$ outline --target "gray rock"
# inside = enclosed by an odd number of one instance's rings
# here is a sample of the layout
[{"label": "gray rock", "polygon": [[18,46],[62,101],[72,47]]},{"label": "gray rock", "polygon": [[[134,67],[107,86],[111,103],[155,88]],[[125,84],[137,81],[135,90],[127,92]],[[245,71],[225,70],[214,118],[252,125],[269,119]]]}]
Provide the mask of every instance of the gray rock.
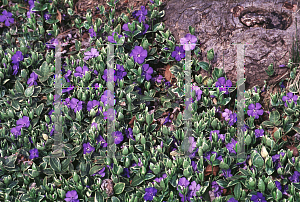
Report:
[{"label": "gray rock", "polygon": [[[212,48],[214,49],[215,57],[212,63],[213,68],[223,68],[227,78],[231,80],[234,87],[237,80],[237,66],[236,62],[237,52],[237,47],[232,43],[254,44],[245,46],[245,75],[246,81],[245,86],[246,90],[256,85],[263,87],[264,83],[269,77],[265,70],[273,62],[275,72],[268,82],[268,86],[276,83],[285,74],[284,78],[289,78],[289,68],[278,66],[287,63],[290,58],[289,52],[291,51],[293,38],[296,32],[296,25],[295,16],[300,23],[300,10],[296,11],[298,5],[294,5],[293,9],[287,9],[284,1],[268,0],[258,0],[241,2],[237,3],[226,1],[188,0],[182,1],[174,0],[170,0],[165,7],[165,15],[163,19],[166,29],[170,29],[176,40],[176,44],[180,44],[180,38],[183,38],[189,31],[188,27],[191,26],[195,28],[195,32],[202,51],[202,57],[198,60],[208,62],[206,56],[206,52]],[[208,76],[207,72],[201,69],[198,73]],[[298,30],[300,25],[298,22]]]}]

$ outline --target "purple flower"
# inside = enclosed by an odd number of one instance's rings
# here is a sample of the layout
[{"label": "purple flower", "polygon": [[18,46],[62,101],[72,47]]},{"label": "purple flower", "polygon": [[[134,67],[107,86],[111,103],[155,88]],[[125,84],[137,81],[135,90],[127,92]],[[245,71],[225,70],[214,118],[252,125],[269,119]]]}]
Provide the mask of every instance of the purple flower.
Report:
[{"label": "purple flower", "polygon": [[96,138],[97,144],[100,143],[101,147],[107,147],[107,144],[103,137],[100,135]]},{"label": "purple flower", "polygon": [[225,177],[226,178],[234,176],[231,174],[231,169],[230,168],[227,170],[222,170],[223,174]]},{"label": "purple flower", "polygon": [[229,127],[230,126],[234,125],[235,122],[237,122],[237,115],[235,112],[233,115],[232,113],[229,117],[230,119],[228,125],[229,123]]},{"label": "purple flower", "polygon": [[172,123],[172,120],[170,118],[170,113],[167,118],[166,116],[166,118],[163,124],[164,125],[166,125],[168,123]]},{"label": "purple flower", "polygon": [[63,104],[67,106],[69,109],[70,107],[70,98],[66,98],[64,103]]},{"label": "purple flower", "polygon": [[262,129],[258,130],[260,129],[256,129],[255,132],[256,139],[257,138],[262,137],[264,134],[264,130]]},{"label": "purple flower", "polygon": [[147,8],[146,10],[145,6],[141,6],[141,10],[138,10],[137,14],[136,12],[136,17],[140,16],[139,17],[139,21],[140,23],[145,21],[147,13]]},{"label": "purple flower", "polygon": [[98,57],[99,56],[99,52],[96,50],[98,49],[92,48],[91,51],[90,51],[83,53],[87,56],[84,57],[84,60],[87,60],[94,57]]},{"label": "purple flower", "polygon": [[17,51],[11,59],[12,59],[12,63],[15,64],[17,64],[24,59],[21,51]]},{"label": "purple flower", "polygon": [[117,32],[113,32],[112,35],[113,36],[108,36],[108,41],[111,43],[117,43],[114,39],[114,34],[116,33],[119,39],[123,36],[121,34],[120,36]]},{"label": "purple flower", "polygon": [[116,64],[118,65],[116,65],[117,67],[116,76],[116,80],[122,80],[127,74],[127,73],[124,68],[123,65]]},{"label": "purple flower", "polygon": [[196,86],[192,86],[192,88],[195,92],[196,93],[197,101],[201,100],[202,90],[201,91],[200,87]]},{"label": "purple flower", "polygon": [[288,107],[287,103],[286,102],[287,100],[290,104],[293,100],[296,106],[297,105],[297,101],[298,97],[297,95],[293,95],[293,94],[294,93],[290,92],[286,95],[288,96],[283,96],[282,99],[285,103],[285,106]]},{"label": "purple flower", "polygon": [[123,141],[124,137],[123,138],[122,132],[118,131],[114,132],[114,142],[115,144],[119,144]]},{"label": "purple flower", "polygon": [[267,202],[265,199],[265,198],[262,193],[258,192],[257,191],[257,195],[252,195],[251,200],[254,202]]},{"label": "purple flower", "polygon": [[[229,80],[226,81],[225,77],[220,77],[216,83],[216,87],[224,87],[222,86],[226,87],[230,87],[232,86],[232,82]],[[225,91],[224,95],[225,94],[228,94],[229,92],[228,93],[228,88],[219,88],[220,91]]]},{"label": "purple flower", "polygon": [[70,82],[69,78],[67,78],[71,75],[72,71],[70,70],[68,70],[66,74],[65,73],[64,77],[68,83],[69,82]]},{"label": "purple flower", "polygon": [[150,0],[148,0],[152,3],[154,3],[154,1]]},{"label": "purple flower", "polygon": [[148,24],[142,24],[144,25],[144,29],[143,32],[142,32],[138,35],[142,35],[141,36],[145,34],[146,34],[147,30],[148,30],[149,26]]},{"label": "purple flower", "polygon": [[179,185],[186,188],[187,187],[189,186],[190,182],[184,177],[183,177],[179,179],[178,185]]},{"label": "purple flower", "polygon": [[89,142],[88,143],[84,143],[83,146],[84,151],[83,154],[90,153],[94,151],[95,149],[95,148],[91,146]]},{"label": "purple flower", "polygon": [[36,79],[37,81],[38,75],[34,72],[33,71],[30,75],[30,77],[27,82],[28,85],[29,83],[29,86],[36,85],[37,85]]},{"label": "purple flower", "polygon": [[291,182],[298,183],[299,182],[300,172],[296,171],[294,171],[294,175],[290,176],[289,179]]},{"label": "purple flower", "polygon": [[78,111],[82,110],[82,104],[85,102],[81,101],[77,100],[79,99],[73,98],[72,99],[70,102],[70,106],[72,110],[73,109],[75,113]]},{"label": "purple flower", "polygon": [[163,78],[163,77],[164,76],[160,75],[156,78],[156,82],[161,83],[161,82]]},{"label": "purple flower", "polygon": [[259,109],[262,107],[260,103],[256,103],[256,107],[255,108],[254,104],[250,104],[248,108],[249,110],[247,112],[249,116],[255,116],[255,119],[257,119],[260,117],[257,115],[262,115],[264,111],[262,110],[264,109]]},{"label": "purple flower", "polygon": [[147,201],[152,201],[154,196],[156,196],[157,192],[157,189],[153,187],[148,187],[150,188],[146,188],[145,191],[146,192],[144,196],[144,199]]},{"label": "purple flower", "polygon": [[102,167],[104,168],[100,170],[91,176],[100,175],[102,177],[106,176],[105,175],[105,167]]},{"label": "purple flower", "polygon": [[122,176],[125,177],[130,178],[130,172],[128,168],[124,168],[123,171],[123,172]]},{"label": "purple flower", "polygon": [[7,27],[10,26],[10,23],[14,23],[14,18],[12,18],[12,13],[8,12],[5,10],[1,13],[3,14],[0,16],[0,22],[4,22],[5,20],[5,24]]},{"label": "purple flower", "polygon": [[39,154],[38,149],[34,148],[35,149],[30,150],[30,159],[38,158],[39,156]]},{"label": "purple flower", "polygon": [[13,127],[11,130],[11,133],[16,136],[14,137],[18,137],[17,136],[21,135],[21,130],[22,126],[15,126],[17,127]]},{"label": "purple flower", "polygon": [[143,49],[143,47],[139,46],[135,46],[135,47],[130,54],[130,57],[133,57],[135,62],[140,63],[138,64],[142,64],[147,56],[147,50]]},{"label": "purple flower", "polygon": [[78,77],[83,78],[83,76],[84,76],[86,71],[90,71],[89,70],[87,66],[83,66],[83,67],[78,66],[76,69],[76,73],[74,73],[75,78],[76,77],[80,76]]},{"label": "purple flower", "polygon": [[[183,46],[183,49],[187,51],[187,50],[191,49],[192,50],[196,47],[197,37],[193,35],[189,34],[186,34],[185,37],[180,39],[180,44],[187,44]],[[191,45],[188,45],[189,44]]]},{"label": "purple flower", "polygon": [[197,163],[196,165],[195,161],[191,161],[191,165],[194,171],[197,171]]},{"label": "purple flower", "polygon": [[175,47],[175,50],[173,51],[171,56],[177,60],[177,61],[181,61],[181,59],[185,57],[185,49],[184,51],[183,46],[177,47],[179,46]]},{"label": "purple flower", "polygon": [[91,28],[89,29],[90,37],[96,37],[97,35],[94,30],[95,29]]},{"label": "purple flower", "polygon": [[68,191],[66,194],[66,198],[64,200],[68,202],[79,202],[78,195],[76,191],[77,190],[71,190],[73,191]]},{"label": "purple flower", "polygon": [[190,196],[195,197],[193,196],[197,196],[196,193],[198,191],[199,191],[201,186],[199,185],[201,184],[197,184],[196,181],[193,181],[189,187],[190,192]]},{"label": "purple flower", "polygon": [[94,121],[91,125],[91,127],[96,127],[94,128],[98,129],[96,121],[95,123]]},{"label": "purple flower", "polygon": [[216,181],[213,181],[212,183],[212,187],[214,190],[214,196],[217,197],[221,196],[222,194],[222,192],[224,188],[219,185],[218,185]]},{"label": "purple flower", "polygon": [[231,143],[228,143],[226,146],[226,147],[229,151],[231,153],[235,153],[236,154],[235,148],[237,141],[232,138],[231,141]]},{"label": "purple flower", "polygon": [[44,19],[47,20],[51,18],[51,16],[47,11],[44,15]]},{"label": "purple flower", "polygon": [[129,127],[129,128],[125,130],[125,133],[128,139],[130,138],[135,141],[136,141],[134,137],[133,136],[132,128]]},{"label": "purple flower", "polygon": [[225,109],[225,112],[222,113],[222,116],[226,119],[224,120],[228,121],[231,119],[229,117],[232,113],[232,111],[228,109]]},{"label": "purple flower", "polygon": [[143,70],[141,75],[144,76],[145,76],[146,80],[148,81],[152,78],[151,73],[152,75],[153,71],[152,67],[149,66],[149,64],[145,64],[142,66],[142,70]]},{"label": "purple flower", "polygon": [[228,202],[239,202],[233,197],[229,199]]},{"label": "purple flower", "polygon": [[114,98],[114,94],[111,94],[113,93],[109,90],[105,90],[102,96],[101,97],[101,102],[103,102],[104,106],[108,104],[111,106],[115,105],[114,104],[114,100],[115,102]]},{"label": "purple flower", "polygon": [[16,123],[18,126],[24,127],[28,128],[30,125],[29,117],[25,116],[23,116],[23,118],[18,120]]}]

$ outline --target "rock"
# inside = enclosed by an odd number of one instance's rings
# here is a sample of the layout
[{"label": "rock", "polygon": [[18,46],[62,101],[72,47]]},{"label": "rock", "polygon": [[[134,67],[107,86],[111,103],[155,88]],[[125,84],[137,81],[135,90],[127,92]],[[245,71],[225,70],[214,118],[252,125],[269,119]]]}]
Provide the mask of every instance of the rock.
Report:
[{"label": "rock", "polygon": [[[176,44],[180,44],[180,38],[183,38],[189,31],[188,27],[191,26],[195,28],[195,35],[198,39],[198,43],[202,52],[202,58],[197,58],[201,61],[208,62],[205,55],[207,51],[213,48],[215,55],[212,65],[213,68],[223,68],[227,78],[231,80],[235,87],[237,79],[237,66],[236,62],[237,52],[237,48],[233,43],[253,44],[245,46],[245,89],[247,90],[256,85],[263,87],[264,81],[269,79],[268,85],[272,85],[284,78],[288,78],[290,69],[286,67],[279,67],[279,65],[286,64],[290,58],[289,53],[292,48],[292,41],[296,31],[296,24],[295,17],[300,21],[300,12],[296,13],[297,5],[292,5],[286,2],[278,2],[271,0],[259,0],[247,1],[238,4],[233,1],[224,1],[188,0],[182,1],[174,0],[170,0],[165,7],[165,15],[163,19],[166,29],[170,29],[176,40]],[[275,74],[269,78],[265,70],[273,62]],[[201,69],[198,73],[207,76],[207,72]]]}]

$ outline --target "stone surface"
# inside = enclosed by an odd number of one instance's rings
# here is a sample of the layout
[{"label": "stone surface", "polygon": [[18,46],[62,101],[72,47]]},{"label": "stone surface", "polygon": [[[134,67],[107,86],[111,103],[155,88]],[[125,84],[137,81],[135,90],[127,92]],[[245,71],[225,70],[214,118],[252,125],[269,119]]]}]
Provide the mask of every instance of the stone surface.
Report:
[{"label": "stone surface", "polygon": [[[202,54],[201,60],[208,62],[205,53],[213,47],[216,56],[212,62],[212,68],[223,68],[227,78],[235,85],[237,80],[236,60],[237,54],[237,48],[234,44],[253,44],[245,46],[245,75],[246,81],[245,86],[246,90],[256,85],[263,87],[264,81],[269,79],[268,84],[269,86],[281,80],[281,77],[285,74],[284,78],[289,78],[289,68],[285,67],[279,67],[279,65],[287,64],[292,46],[292,41],[296,31],[296,24],[295,17],[298,18],[298,30],[300,26],[300,12],[296,2],[285,3],[284,1],[266,0],[259,0],[240,2],[238,3],[226,1],[187,0],[183,1],[174,0],[170,0],[164,9],[166,14],[163,19],[166,29],[170,29],[176,40],[177,45],[180,43],[180,38],[184,37],[189,31],[189,25],[195,28],[195,35],[197,36]],[[264,71],[272,62],[274,64],[275,74],[271,77]],[[208,76],[207,72],[201,69],[198,73]]]}]

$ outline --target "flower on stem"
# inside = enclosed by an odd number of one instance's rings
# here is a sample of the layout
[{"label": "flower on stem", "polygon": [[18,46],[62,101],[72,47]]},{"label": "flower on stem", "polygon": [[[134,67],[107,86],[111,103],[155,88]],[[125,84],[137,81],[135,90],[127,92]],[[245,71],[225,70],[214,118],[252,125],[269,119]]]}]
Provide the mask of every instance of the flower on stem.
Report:
[{"label": "flower on stem", "polygon": [[127,74],[127,73],[124,68],[123,65],[121,65],[117,64],[116,67],[117,67],[116,76],[116,80],[122,80]]},{"label": "flower on stem", "polygon": [[288,178],[291,182],[298,183],[300,178],[300,172],[296,171],[294,171],[294,174]]},{"label": "flower on stem", "polygon": [[114,105],[114,101],[116,101],[112,98],[114,98],[114,94],[109,90],[105,90],[102,96],[101,97],[101,102],[103,102],[104,106],[108,104],[111,106],[112,106]]},{"label": "flower on stem", "polygon": [[138,10],[135,15],[137,17],[139,17],[139,21],[140,23],[145,21],[147,13],[148,13],[146,8],[144,7],[146,6],[141,6],[141,10]]},{"label": "flower on stem", "polygon": [[28,85],[29,83],[29,86],[36,85],[37,85],[36,79],[37,81],[38,75],[34,72],[33,71],[30,75],[30,77],[27,82]]},{"label": "flower on stem", "polygon": [[186,51],[195,49],[197,40],[197,37],[193,35],[189,34],[186,34],[185,37],[180,39],[180,44],[186,44],[183,47],[184,50]]},{"label": "flower on stem", "polygon": [[66,80],[66,82],[70,82],[69,77],[71,75],[72,71],[70,70],[68,70],[66,74],[65,73],[64,77]]},{"label": "flower on stem", "polygon": [[11,59],[12,59],[12,63],[14,64],[17,64],[24,59],[23,55],[21,51],[17,51]]},{"label": "flower on stem", "polygon": [[171,56],[177,60],[177,61],[181,61],[181,59],[185,58],[185,49],[184,51],[183,46],[176,46],[174,51],[173,51]]},{"label": "flower on stem", "polygon": [[217,185],[219,184],[215,181],[212,182],[212,187],[214,190],[214,196],[217,197],[221,196],[224,188],[219,185]]},{"label": "flower on stem", "polygon": [[141,46],[135,46],[135,47],[130,54],[130,57],[133,57],[134,61],[138,63],[138,64],[142,64],[147,56],[147,50],[143,49],[143,47]]},{"label": "flower on stem", "polygon": [[10,25],[10,23],[14,23],[14,18],[12,18],[12,14],[11,12],[7,12],[5,9],[2,13],[2,15],[0,17],[0,22],[5,22],[5,24],[8,28]]},{"label": "flower on stem", "polygon": [[255,133],[256,138],[258,138],[264,136],[264,130],[262,129],[257,129],[256,128]]},{"label": "flower on stem", "polygon": [[232,153],[236,154],[235,148],[237,141],[232,138],[231,141],[231,143],[228,143],[226,146],[226,148],[230,151],[228,152]]},{"label": "flower on stem", "polygon": [[115,70],[113,69],[108,69],[110,70],[105,69],[104,71],[104,75],[102,77],[107,83],[108,80],[106,79],[111,78],[112,78],[113,74],[114,76],[114,82],[118,81],[117,80],[117,76],[115,74]]},{"label": "flower on stem", "polygon": [[103,137],[100,135],[96,138],[97,144],[100,143],[101,147],[107,147],[107,144]]},{"label": "flower on stem", "polygon": [[265,198],[262,193],[258,192],[257,191],[257,195],[252,195],[251,200],[254,202],[267,202],[265,199]]},{"label": "flower on stem", "polygon": [[153,73],[153,68],[148,65],[150,64],[145,64],[142,66],[142,70],[143,70],[141,75],[144,76],[145,76],[146,80],[148,81],[152,78],[151,74]]},{"label": "flower on stem", "polygon": [[294,102],[294,104],[297,105],[297,101],[298,97],[297,95],[293,95],[293,94],[294,93],[290,92],[286,95],[288,96],[283,96],[282,99],[285,103],[285,107],[289,107],[288,106],[286,102],[287,100],[290,104],[293,100]]},{"label": "flower on stem", "polygon": [[83,67],[78,66],[76,69],[76,73],[74,73],[75,78],[76,77],[80,76],[78,77],[83,78],[83,76],[84,76],[86,71],[90,71],[89,70],[87,66],[83,66]]},{"label": "flower on stem", "polygon": [[263,109],[259,109],[262,107],[260,103],[256,103],[256,108],[254,104],[253,104],[254,103],[250,104],[248,108],[249,110],[247,112],[249,116],[255,116],[255,119],[258,119],[260,114],[261,115],[262,115],[264,111]]},{"label": "flower on stem", "polygon": [[232,85],[232,83],[229,79],[226,81],[225,77],[220,77],[216,83],[216,87],[222,87],[218,89],[221,91],[225,91],[224,95],[225,94],[228,94],[229,93],[228,88],[229,87],[233,86]]},{"label": "flower on stem", "polygon": [[90,153],[94,151],[95,149],[95,148],[91,146],[89,142],[88,143],[84,143],[83,146],[84,151],[83,154]]},{"label": "flower on stem", "polygon": [[82,104],[85,102],[81,101],[77,100],[79,99],[73,98],[72,99],[70,103],[71,110],[72,108],[76,114],[77,110],[78,111],[82,110]]},{"label": "flower on stem", "polygon": [[118,131],[114,132],[114,142],[115,144],[119,144],[123,141],[124,137],[123,138],[122,132]]},{"label": "flower on stem", "polygon": [[37,148],[33,148],[35,149],[30,150],[30,159],[33,159],[39,157],[39,153]]},{"label": "flower on stem", "polygon": [[79,202],[78,195],[76,191],[77,190],[71,190],[73,191],[68,191],[66,194],[66,198],[64,200],[67,202]]},{"label": "flower on stem", "polygon": [[93,28],[91,28],[89,29],[90,37],[96,37],[97,35]]},{"label": "flower on stem", "polygon": [[30,125],[29,117],[25,116],[23,116],[23,118],[18,120],[16,123],[17,125],[21,127],[26,127],[27,129]]},{"label": "flower on stem", "polygon": [[84,53],[85,55],[84,60],[87,60],[94,57],[98,57],[99,56],[99,52],[96,50],[98,49],[92,48],[91,51],[86,52]]},{"label": "flower on stem", "polygon": [[105,175],[105,167],[102,167],[104,168],[100,170],[91,176],[100,175],[102,177],[106,176]]},{"label": "flower on stem", "polygon": [[152,201],[154,196],[156,196],[157,192],[157,189],[153,187],[148,187],[150,188],[145,188],[145,192],[144,199],[147,201]]}]

